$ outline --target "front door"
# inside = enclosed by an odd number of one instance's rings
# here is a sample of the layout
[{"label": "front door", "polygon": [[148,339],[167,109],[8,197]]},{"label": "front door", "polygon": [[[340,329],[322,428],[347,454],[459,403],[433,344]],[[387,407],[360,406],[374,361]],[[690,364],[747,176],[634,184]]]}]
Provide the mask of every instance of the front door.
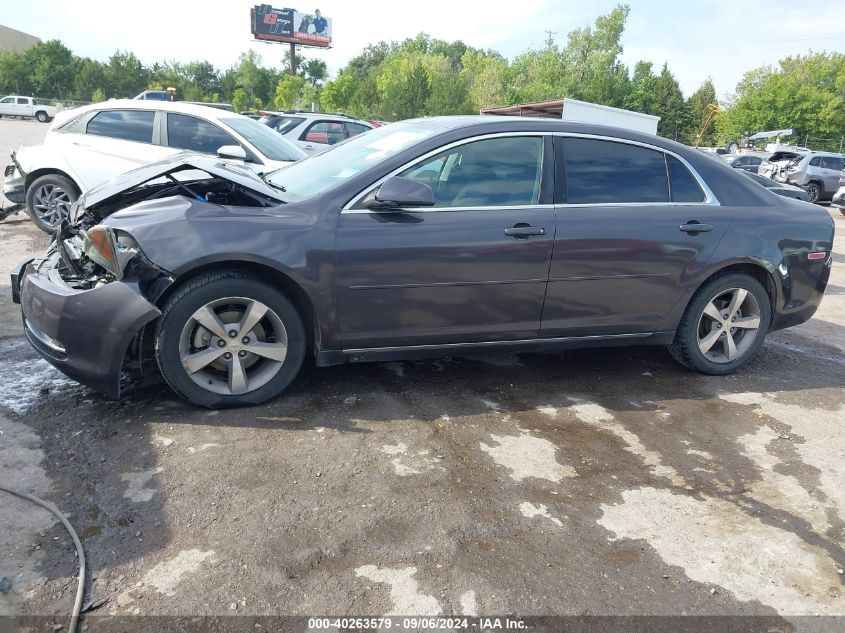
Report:
[{"label": "front door", "polygon": [[337,295],[344,350],[354,349],[532,339],[538,335],[554,235],[552,149],[540,135],[491,138],[464,143],[426,156],[396,175],[425,182],[435,190],[436,206],[387,212],[367,209],[357,204],[341,213],[337,230],[336,261]]},{"label": "front door", "polygon": [[634,144],[587,138],[556,139],[564,159],[557,167],[561,203],[557,209],[557,232],[542,323],[541,337],[599,336],[654,332],[682,295],[696,269],[709,260],[728,224],[683,162],[662,151]]}]

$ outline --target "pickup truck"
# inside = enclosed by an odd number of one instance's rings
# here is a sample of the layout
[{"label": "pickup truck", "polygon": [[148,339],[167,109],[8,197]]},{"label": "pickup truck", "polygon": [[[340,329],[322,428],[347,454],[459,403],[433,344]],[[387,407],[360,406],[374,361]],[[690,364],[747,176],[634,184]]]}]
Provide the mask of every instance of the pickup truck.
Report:
[{"label": "pickup truck", "polygon": [[0,101],[0,116],[34,117],[40,122],[47,122],[54,118],[56,111],[55,107],[38,103],[34,98],[30,97],[12,95],[4,97]]}]

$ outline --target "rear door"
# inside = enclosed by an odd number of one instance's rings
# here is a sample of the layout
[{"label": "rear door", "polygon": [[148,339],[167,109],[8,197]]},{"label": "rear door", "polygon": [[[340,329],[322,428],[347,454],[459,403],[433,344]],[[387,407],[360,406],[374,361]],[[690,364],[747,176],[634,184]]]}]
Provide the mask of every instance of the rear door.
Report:
[{"label": "rear door", "polygon": [[826,156],[821,158],[820,175],[823,180],[824,188],[826,192],[834,192],[838,187],[839,179],[843,169],[845,169],[845,159],[833,156]]},{"label": "rear door", "polygon": [[83,133],[65,133],[53,135],[52,142],[64,145],[64,152],[78,179],[86,190],[122,173],[170,155],[175,152],[158,144],[159,140],[156,123],[157,118],[161,114],[151,110],[116,109],[100,111],[88,120]]},{"label": "rear door", "polygon": [[[473,140],[446,147],[415,161],[397,175],[427,183],[435,191],[436,206],[395,211],[371,210],[358,203],[340,213],[336,242],[336,276],[343,349],[353,349],[537,339],[554,237],[553,168],[551,141],[547,145],[541,135],[516,135]],[[379,183],[375,183],[365,198],[373,194]]]},{"label": "rear door", "polygon": [[541,337],[569,337],[645,333],[655,332],[666,315],[682,295],[694,270],[708,261],[727,227],[711,194],[700,184],[683,161],[656,148],[630,143],[585,137],[557,138],[557,229],[541,331]]}]

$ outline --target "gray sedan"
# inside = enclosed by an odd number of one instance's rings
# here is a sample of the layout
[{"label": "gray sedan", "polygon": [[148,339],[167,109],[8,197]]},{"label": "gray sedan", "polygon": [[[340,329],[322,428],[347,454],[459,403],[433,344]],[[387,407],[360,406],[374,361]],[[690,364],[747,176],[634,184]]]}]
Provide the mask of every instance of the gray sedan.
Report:
[{"label": "gray sedan", "polygon": [[725,375],[746,366],[760,349],[768,332],[802,323],[816,313],[830,275],[833,221],[825,210],[771,193],[720,161],[667,139],[612,127],[528,118],[488,117],[437,117],[393,123],[339,144],[332,150],[263,176],[231,161],[183,155],[147,166],[82,195],[45,256],[17,267],[12,276],[12,295],[21,305],[27,339],[44,358],[72,377],[117,398],[125,363],[152,360],[173,390],[190,401],[208,407],[256,404],[277,396],[294,380],[307,355],[319,366],[351,362],[450,355],[487,350],[538,351],[601,345],[662,345],[684,366],[706,374]]}]

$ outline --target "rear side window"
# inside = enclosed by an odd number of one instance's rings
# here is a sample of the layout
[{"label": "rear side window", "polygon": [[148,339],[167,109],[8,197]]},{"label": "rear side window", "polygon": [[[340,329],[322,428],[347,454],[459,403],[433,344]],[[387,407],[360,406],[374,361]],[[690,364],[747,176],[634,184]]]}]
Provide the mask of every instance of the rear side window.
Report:
[{"label": "rear side window", "polygon": [[841,171],[845,166],[845,159],[841,158],[833,157],[822,157],[821,162],[821,168],[826,169]]},{"label": "rear side window", "polygon": [[667,154],[666,158],[670,181],[671,197],[672,202],[691,203],[703,202],[705,198],[704,193],[695,178],[686,166],[679,160],[673,156]]},{"label": "rear side window", "polygon": [[260,118],[259,122],[264,124],[281,133],[284,134],[296,127],[304,121],[303,117],[277,116],[270,115]]},{"label": "rear side window", "polygon": [[361,124],[357,123],[347,122],[345,124],[348,134],[350,138],[362,133],[369,131],[371,128]]},{"label": "rear side window", "polygon": [[666,164],[663,153],[642,147],[619,142],[574,138],[565,139],[564,150],[567,184],[567,202],[571,204],[669,202],[669,191]]},{"label": "rear side window", "polygon": [[19,98],[21,97],[17,98],[17,104],[27,105],[29,104],[29,100],[25,98]]},{"label": "rear side window", "polygon": [[226,145],[241,145],[235,139],[210,123],[195,117],[179,114],[167,113],[167,124],[168,146],[195,152],[210,154],[216,154],[219,148]]},{"label": "rear side window", "polygon": [[114,110],[100,112],[89,121],[86,130],[87,134],[96,135],[137,142],[152,143],[155,112],[140,110]]}]

